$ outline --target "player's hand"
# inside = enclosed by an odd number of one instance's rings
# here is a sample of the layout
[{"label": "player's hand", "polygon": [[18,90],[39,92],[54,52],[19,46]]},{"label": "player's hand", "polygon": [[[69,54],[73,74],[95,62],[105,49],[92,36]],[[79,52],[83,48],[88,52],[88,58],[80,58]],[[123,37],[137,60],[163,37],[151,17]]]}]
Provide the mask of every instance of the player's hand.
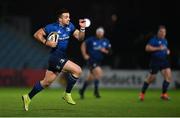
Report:
[{"label": "player's hand", "polygon": [[160,45],[159,50],[166,50],[166,47],[162,45]]},{"label": "player's hand", "polygon": [[170,50],[168,48],[167,53],[167,55],[170,55]]},{"label": "player's hand", "polygon": [[110,53],[109,52],[106,48],[101,48],[100,51],[106,54]]},{"label": "player's hand", "polygon": [[88,55],[84,55],[84,59],[87,60],[89,60],[90,56]]},{"label": "player's hand", "polygon": [[53,41],[47,41],[46,44],[48,46],[54,48],[57,46],[57,42]]},{"label": "player's hand", "polygon": [[84,19],[80,19],[79,22],[80,28],[81,28],[85,29],[86,25],[86,23]]}]

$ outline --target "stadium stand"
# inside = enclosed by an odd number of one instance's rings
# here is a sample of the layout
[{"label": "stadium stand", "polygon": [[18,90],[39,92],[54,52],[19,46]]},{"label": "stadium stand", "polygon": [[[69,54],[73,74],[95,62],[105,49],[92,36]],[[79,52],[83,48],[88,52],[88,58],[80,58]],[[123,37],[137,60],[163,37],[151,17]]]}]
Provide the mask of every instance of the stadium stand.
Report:
[{"label": "stadium stand", "polygon": [[32,36],[26,34],[21,32],[15,28],[7,24],[3,23],[4,24],[0,24],[0,42],[1,40],[0,47],[0,60],[1,60],[0,64],[0,68],[23,69],[26,68],[38,69],[39,68],[45,68],[47,64],[48,55],[49,49],[38,45],[42,45],[40,43],[34,40]]}]

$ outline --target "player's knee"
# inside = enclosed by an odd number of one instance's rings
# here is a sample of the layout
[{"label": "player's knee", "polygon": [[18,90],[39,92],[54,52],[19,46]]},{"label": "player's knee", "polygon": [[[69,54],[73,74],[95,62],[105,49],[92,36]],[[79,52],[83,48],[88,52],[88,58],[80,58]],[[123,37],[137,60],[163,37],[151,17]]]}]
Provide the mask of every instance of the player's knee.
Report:
[{"label": "player's knee", "polygon": [[100,79],[102,77],[98,75],[94,75],[94,78],[92,79]]},{"label": "player's knee", "polygon": [[52,82],[56,79],[56,75],[50,72],[47,72],[44,79],[41,81],[43,87],[47,87],[51,85]]},{"label": "player's knee", "polygon": [[168,76],[164,79],[169,82],[173,81],[172,80],[172,79],[171,75]]},{"label": "player's knee", "polygon": [[147,82],[150,84],[155,80],[153,79],[152,79]]},{"label": "player's knee", "polygon": [[92,81],[94,79],[92,75],[90,74],[87,79],[87,81]]},{"label": "player's knee", "polygon": [[94,77],[97,79],[101,79],[102,78],[102,74],[98,74]]},{"label": "player's knee", "polygon": [[149,77],[148,77],[146,82],[149,84],[150,84],[155,80],[156,76],[157,75],[149,75]]},{"label": "player's knee", "polygon": [[78,66],[75,70],[73,75],[78,78],[79,78],[82,72],[82,69]]},{"label": "player's knee", "polygon": [[93,74],[96,79],[98,79],[102,78],[103,74],[102,71],[97,71],[94,73]]},{"label": "player's knee", "polygon": [[83,70],[79,67],[77,72],[79,76],[81,75],[82,71]]},{"label": "player's knee", "polygon": [[42,80],[42,82],[41,82],[44,88],[45,87],[49,87],[51,85],[52,81],[48,80]]},{"label": "player's knee", "polygon": [[165,72],[164,76],[166,81],[171,82],[172,80],[172,75],[170,71],[166,71],[168,72]]}]

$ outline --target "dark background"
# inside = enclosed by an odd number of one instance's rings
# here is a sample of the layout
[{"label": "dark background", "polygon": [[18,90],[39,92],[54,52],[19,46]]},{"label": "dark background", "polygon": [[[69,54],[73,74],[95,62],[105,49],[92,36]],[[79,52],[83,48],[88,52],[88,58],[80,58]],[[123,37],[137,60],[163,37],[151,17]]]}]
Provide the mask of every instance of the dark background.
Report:
[{"label": "dark background", "polygon": [[[71,14],[71,21],[78,27],[78,19],[83,18],[89,18],[92,22],[91,27],[86,29],[86,36],[94,35],[95,29],[99,26],[103,26],[106,31],[106,35],[110,40],[112,44],[113,51],[113,55],[108,57],[104,60],[104,64],[109,66],[113,68],[124,69],[148,69],[148,64],[149,56],[144,50],[145,45],[148,40],[151,36],[155,35],[158,27],[158,25],[165,25],[167,28],[167,38],[169,42],[169,47],[171,51],[171,55],[170,59],[172,64],[173,69],[180,69],[180,36],[179,32],[180,20],[180,5],[178,0],[167,1],[161,0],[97,0],[35,0],[37,1],[29,0],[0,0],[0,15],[2,19],[5,16],[22,16],[30,18],[31,23],[31,27],[30,34],[32,35],[37,29],[46,25],[52,22],[56,21],[56,12],[58,9],[65,8],[69,9]],[[68,53],[71,59],[82,66],[86,64],[85,63],[81,55],[79,47],[81,43],[71,40],[69,48]]]}]

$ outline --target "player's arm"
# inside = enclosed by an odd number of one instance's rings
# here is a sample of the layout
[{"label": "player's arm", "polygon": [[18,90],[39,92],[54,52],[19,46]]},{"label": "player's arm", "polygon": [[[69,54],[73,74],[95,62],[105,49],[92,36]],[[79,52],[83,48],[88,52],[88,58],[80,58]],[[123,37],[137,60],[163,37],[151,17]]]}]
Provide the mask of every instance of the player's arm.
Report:
[{"label": "player's arm", "polygon": [[85,21],[81,19],[79,20],[80,30],[76,29],[73,34],[73,36],[77,39],[81,41],[84,40],[85,34]]},{"label": "player's arm", "polygon": [[49,41],[45,38],[46,34],[43,28],[41,28],[34,33],[34,38],[39,41],[45,45],[52,47],[56,47],[57,43],[58,42],[50,41]]},{"label": "player's arm", "polygon": [[85,60],[88,60],[90,58],[86,50],[86,43],[84,41],[81,45],[81,52]]},{"label": "player's arm", "polygon": [[168,48],[167,51],[167,55],[170,55],[171,52]]},{"label": "player's arm", "polygon": [[113,52],[111,47],[107,48],[108,52],[107,54],[110,55],[112,55]]},{"label": "player's arm", "polygon": [[100,51],[106,54],[109,54],[109,50],[105,48],[101,48]]},{"label": "player's arm", "polygon": [[149,52],[159,51],[167,49],[165,48],[167,47],[165,47],[162,45],[161,45],[158,47],[153,46],[149,44],[147,44],[145,48],[146,51]]},{"label": "player's arm", "polygon": [[111,55],[112,54],[112,50],[110,42],[106,48],[101,48],[100,51],[108,55]]},{"label": "player's arm", "polygon": [[[167,48],[167,55],[170,55],[171,52],[169,48]],[[167,45],[168,47],[168,43],[167,41]]]}]

